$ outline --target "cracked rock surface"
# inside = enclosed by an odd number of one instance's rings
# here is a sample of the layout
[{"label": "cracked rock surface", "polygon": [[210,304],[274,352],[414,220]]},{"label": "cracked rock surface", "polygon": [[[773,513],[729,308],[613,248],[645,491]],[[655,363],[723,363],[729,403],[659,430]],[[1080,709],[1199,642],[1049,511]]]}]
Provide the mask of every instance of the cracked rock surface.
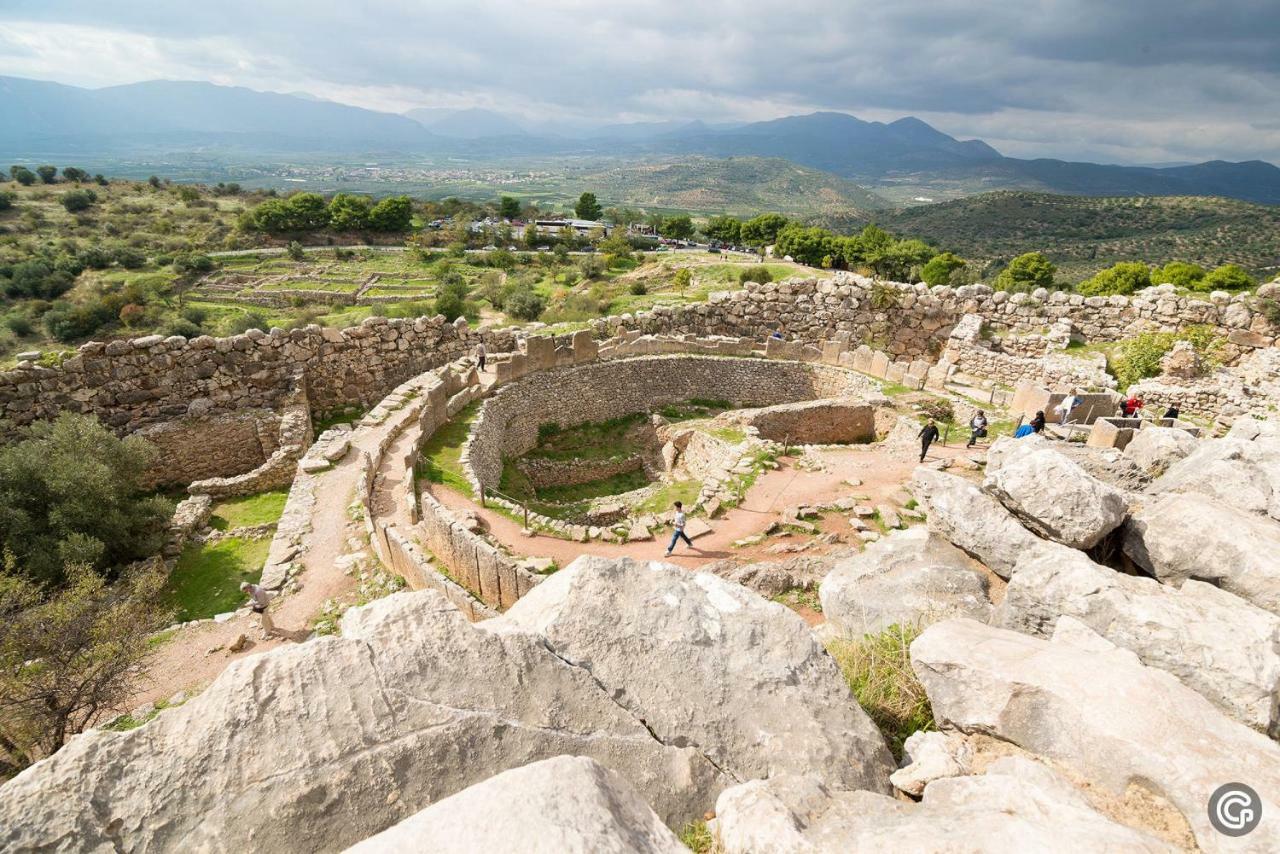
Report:
[{"label": "cracked rock surface", "polygon": [[690,572],[668,564],[583,556],[538,586],[488,626],[539,634],[559,656],[578,665],[668,745],[692,745],[735,782],[793,772],[814,774],[836,786],[888,793],[894,762],[879,731],[857,704],[837,667],[797,614],[717,576]]},{"label": "cracked rock surface", "polygon": [[565,663],[537,637],[520,632],[496,632],[471,624],[436,592],[422,591],[395,595],[347,613],[341,637],[324,638],[234,662],[204,693],[133,731],[90,731],[0,788],[0,850],[85,851],[339,851],[456,792],[510,768],[564,754],[586,756],[620,773],[670,826],[700,817],[729,780],[693,747],[661,743],[584,669]]}]

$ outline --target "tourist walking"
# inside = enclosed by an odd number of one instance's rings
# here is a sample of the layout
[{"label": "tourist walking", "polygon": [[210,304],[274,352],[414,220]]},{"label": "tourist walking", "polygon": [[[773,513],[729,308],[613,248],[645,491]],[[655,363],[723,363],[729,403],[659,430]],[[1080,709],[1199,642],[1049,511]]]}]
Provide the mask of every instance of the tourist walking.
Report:
[{"label": "tourist walking", "polygon": [[918,435],[921,441],[921,449],[920,462],[924,463],[928,449],[933,442],[939,438],[939,432],[936,424],[932,417]]},{"label": "tourist walking", "polygon": [[242,582],[239,589],[248,595],[253,612],[261,617],[261,625],[265,635],[269,637],[274,635],[276,631],[268,609],[272,595],[262,586],[248,582]]},{"label": "tourist walking", "polygon": [[969,424],[971,431],[971,436],[966,447],[973,447],[979,438],[985,438],[988,434],[988,421],[983,410],[978,410],[976,414],[971,420]]},{"label": "tourist walking", "polygon": [[683,510],[682,502],[676,501],[674,504],[674,515],[673,519],[674,529],[670,544],[665,554],[667,557],[671,555],[679,539],[683,539],[690,548],[695,548],[691,540],[686,534],[684,530],[687,519],[686,515]]},{"label": "tourist walking", "polygon": [[480,342],[477,346],[476,351],[476,355],[480,372],[484,372],[486,368],[486,356],[487,352],[484,343]]}]

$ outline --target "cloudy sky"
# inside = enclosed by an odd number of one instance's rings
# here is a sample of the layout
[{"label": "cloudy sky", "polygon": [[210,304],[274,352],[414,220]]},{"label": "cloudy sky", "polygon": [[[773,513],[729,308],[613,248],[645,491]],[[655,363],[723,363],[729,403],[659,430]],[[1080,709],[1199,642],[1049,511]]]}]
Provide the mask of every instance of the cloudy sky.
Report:
[{"label": "cloudy sky", "polygon": [[485,107],[528,120],[643,121],[672,119],[753,120],[828,108],[882,121],[913,114],[958,137],[982,137],[1006,154],[1131,163],[1260,158],[1280,163],[1280,0],[767,0],[641,0],[635,3],[588,0],[362,0],[358,2],[254,0],[107,0],[0,0],[0,73],[95,87],[160,78],[198,80],[301,93],[392,112],[417,107]]}]

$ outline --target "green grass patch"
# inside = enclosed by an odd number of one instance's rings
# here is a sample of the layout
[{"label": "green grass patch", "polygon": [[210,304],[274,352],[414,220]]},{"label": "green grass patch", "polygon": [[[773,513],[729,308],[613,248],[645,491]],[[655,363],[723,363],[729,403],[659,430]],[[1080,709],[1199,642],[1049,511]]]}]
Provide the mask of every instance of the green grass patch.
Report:
[{"label": "green grass patch", "polygon": [[359,420],[367,411],[364,407],[352,406],[326,413],[322,418],[313,417],[313,432],[317,436],[334,426],[341,423],[353,423]]},{"label": "green grass patch", "polygon": [[218,530],[225,530],[276,523],[282,514],[288,494],[287,490],[281,489],[223,501],[213,505],[210,526]]},{"label": "green grass patch", "polygon": [[170,603],[177,611],[177,619],[183,621],[208,618],[220,613],[234,610],[247,601],[239,589],[241,581],[258,582],[271,542],[267,538],[252,540],[232,537],[212,544],[190,543],[182,553],[166,587],[166,595]]},{"label": "green grass patch", "polygon": [[687,508],[691,508],[701,491],[702,483],[698,480],[686,480],[675,482],[665,485],[644,501],[636,508],[638,514],[652,513],[657,514],[671,510],[675,501],[681,501]]},{"label": "green grass patch", "polygon": [[471,425],[479,413],[481,401],[474,401],[438,429],[423,445],[416,471],[417,477],[432,483],[440,484],[469,497],[474,497],[473,490],[463,471],[460,460],[462,447],[468,437]]},{"label": "green grass patch", "polygon": [[859,640],[833,639],[827,649],[838,664],[858,702],[884,734],[895,757],[901,758],[905,739],[916,731],[933,729],[935,724],[928,697],[910,665],[909,646],[921,631],[913,625],[895,625],[875,635],[867,635]]},{"label": "green grass patch", "polygon": [[679,837],[682,844],[695,854],[709,854],[713,849],[715,841],[705,821],[701,820],[687,823],[681,831]]},{"label": "green grass patch", "polygon": [[810,589],[802,588],[790,588],[771,600],[792,608],[802,607],[822,614],[822,607],[817,588]]},{"label": "green grass patch", "polygon": [[650,483],[644,471],[640,469],[578,484],[544,487],[536,491],[538,500],[556,503],[564,503],[584,501],[631,491],[645,487]]},{"label": "green grass patch", "polygon": [[729,444],[739,444],[746,440],[746,434],[744,430],[739,427],[724,427],[708,428],[705,432],[710,435],[723,441]]}]

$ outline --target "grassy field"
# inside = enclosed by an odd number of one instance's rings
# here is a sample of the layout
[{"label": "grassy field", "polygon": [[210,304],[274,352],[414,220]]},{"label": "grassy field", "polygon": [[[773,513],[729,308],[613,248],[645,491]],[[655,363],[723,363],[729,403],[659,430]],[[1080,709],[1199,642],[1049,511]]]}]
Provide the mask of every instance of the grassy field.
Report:
[{"label": "grassy field", "polygon": [[210,526],[217,530],[225,530],[276,523],[282,514],[289,490],[281,489],[244,497],[231,499],[213,505]]},{"label": "grassy field", "polygon": [[252,540],[231,537],[210,545],[190,544],[184,550],[166,588],[167,601],[177,610],[177,619],[183,621],[208,618],[237,608],[246,601],[238,586],[243,581],[256,582],[260,577],[270,544],[270,538]]},{"label": "grassy field", "polygon": [[481,402],[475,401],[467,406],[434,433],[423,445],[417,468],[418,476],[432,483],[440,484],[469,497],[474,497],[474,492],[464,473],[460,460],[462,446],[468,437],[471,425],[478,414]]}]

